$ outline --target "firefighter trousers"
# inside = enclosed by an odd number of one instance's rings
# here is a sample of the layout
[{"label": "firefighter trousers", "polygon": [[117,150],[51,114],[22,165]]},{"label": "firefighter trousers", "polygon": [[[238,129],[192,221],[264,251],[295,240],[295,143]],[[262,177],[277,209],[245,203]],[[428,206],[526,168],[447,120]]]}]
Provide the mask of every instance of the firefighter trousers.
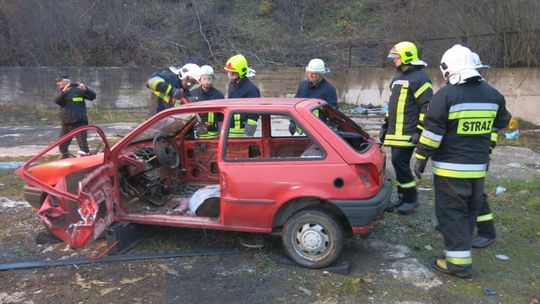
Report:
[{"label": "firefighter trousers", "polygon": [[455,272],[467,270],[472,266],[471,245],[472,233],[476,223],[478,213],[484,192],[484,178],[453,178],[434,175],[435,211],[440,230],[444,239],[445,253],[448,270]]},{"label": "firefighter trousers", "polygon": [[487,194],[483,192],[481,203],[479,209],[479,215],[478,213],[476,228],[477,226],[477,235],[485,237],[489,239],[494,239],[496,236],[495,228],[493,220],[493,215],[489,206]]},{"label": "firefighter trousers", "polygon": [[417,196],[416,183],[412,174],[410,166],[411,158],[414,151],[415,147],[391,147],[391,154],[392,162],[396,175],[398,195],[402,196],[402,202],[409,203],[413,203],[417,201]]}]

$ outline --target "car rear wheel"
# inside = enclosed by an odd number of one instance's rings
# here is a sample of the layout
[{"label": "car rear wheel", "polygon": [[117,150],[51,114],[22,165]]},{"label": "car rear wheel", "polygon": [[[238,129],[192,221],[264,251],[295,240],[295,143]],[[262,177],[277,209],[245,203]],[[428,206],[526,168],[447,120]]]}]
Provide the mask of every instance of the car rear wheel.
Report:
[{"label": "car rear wheel", "polygon": [[295,214],[289,219],[285,225],[282,236],[282,241],[286,254],[293,260],[304,267],[313,268],[322,268],[331,264],[341,255],[343,244],[343,233],[342,228],[332,216],[324,212],[313,210],[304,210]]}]

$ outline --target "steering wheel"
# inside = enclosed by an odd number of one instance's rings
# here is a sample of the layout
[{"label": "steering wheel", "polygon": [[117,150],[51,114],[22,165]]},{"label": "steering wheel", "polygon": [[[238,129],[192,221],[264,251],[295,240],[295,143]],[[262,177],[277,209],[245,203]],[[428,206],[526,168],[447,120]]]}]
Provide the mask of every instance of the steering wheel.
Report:
[{"label": "steering wheel", "polygon": [[169,169],[174,169],[178,167],[180,163],[180,159],[175,147],[168,139],[162,136],[156,136],[153,141],[154,152],[160,164]]}]

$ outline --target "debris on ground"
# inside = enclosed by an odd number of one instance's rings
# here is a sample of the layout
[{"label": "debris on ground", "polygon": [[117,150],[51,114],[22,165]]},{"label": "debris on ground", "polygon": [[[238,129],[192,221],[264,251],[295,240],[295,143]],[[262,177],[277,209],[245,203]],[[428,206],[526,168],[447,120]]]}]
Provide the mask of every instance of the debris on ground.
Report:
[{"label": "debris on ground", "polygon": [[497,294],[497,292],[489,288],[484,288],[483,290],[485,295],[488,296],[496,296]]},{"label": "debris on ground", "polygon": [[497,187],[496,188],[495,194],[498,196],[502,194],[508,190],[505,187],[499,186]]},{"label": "debris on ground", "polygon": [[507,261],[511,259],[506,255],[502,254],[498,254],[497,253],[496,258],[502,261]]}]

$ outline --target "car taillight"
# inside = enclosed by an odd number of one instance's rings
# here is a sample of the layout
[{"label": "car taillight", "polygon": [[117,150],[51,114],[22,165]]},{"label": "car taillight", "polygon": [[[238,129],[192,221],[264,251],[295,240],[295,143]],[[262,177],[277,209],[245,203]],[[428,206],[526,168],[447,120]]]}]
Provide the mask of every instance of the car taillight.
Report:
[{"label": "car taillight", "polygon": [[356,165],[357,171],[357,173],[361,181],[362,181],[366,188],[370,188],[374,182],[377,184],[377,180],[375,175],[376,169],[376,168],[370,165],[364,164],[359,164],[361,165]]}]

